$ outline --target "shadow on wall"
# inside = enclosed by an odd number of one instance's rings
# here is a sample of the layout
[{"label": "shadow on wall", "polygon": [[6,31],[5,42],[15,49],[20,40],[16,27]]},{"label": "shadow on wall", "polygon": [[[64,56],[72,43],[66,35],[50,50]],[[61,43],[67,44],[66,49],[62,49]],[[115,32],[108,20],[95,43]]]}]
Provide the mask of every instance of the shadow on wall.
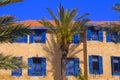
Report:
[{"label": "shadow on wall", "polygon": [[[60,49],[60,44],[58,44],[56,39],[54,35],[51,34],[50,37],[52,38],[49,38],[53,40],[50,40],[48,38],[46,44],[43,48],[43,50],[47,53],[48,57],[46,58],[48,63],[50,63],[51,66],[52,64],[52,68],[46,72],[50,73],[48,72],[52,73],[50,72],[54,73],[52,74],[53,78],[53,80],[61,80],[61,70],[62,72],[61,67],[61,63],[62,51]],[[72,44],[69,49],[69,55],[66,56],[69,57],[78,57],[76,56],[75,55],[81,52],[82,51],[84,50],[82,49],[75,50],[79,47],[80,44]],[[49,67],[49,66],[47,63],[48,67]],[[67,80],[67,78],[65,79]]]}]

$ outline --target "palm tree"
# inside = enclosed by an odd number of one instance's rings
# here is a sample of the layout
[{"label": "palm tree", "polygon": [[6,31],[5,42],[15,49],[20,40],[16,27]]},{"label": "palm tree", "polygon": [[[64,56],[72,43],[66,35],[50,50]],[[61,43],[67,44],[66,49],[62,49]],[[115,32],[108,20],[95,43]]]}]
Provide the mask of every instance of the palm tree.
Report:
[{"label": "palm tree", "polygon": [[18,37],[18,36],[22,36],[26,34],[29,34],[30,32],[29,27],[22,24],[17,24],[16,22],[16,18],[14,16],[8,15],[6,16],[0,16],[0,42],[11,42],[12,39]]},{"label": "palm tree", "polygon": [[[65,63],[66,63],[65,59],[66,59],[69,52],[70,44],[68,43],[72,41],[72,36],[77,33],[84,33],[86,30],[85,24],[89,21],[91,21],[87,18],[83,18],[88,15],[90,14],[87,13],[81,16],[77,14],[78,8],[71,9],[71,10],[69,9],[65,10],[63,6],[60,4],[58,11],[58,17],[55,15],[53,11],[49,8],[47,8],[48,11],[52,17],[55,23],[55,25],[52,24],[49,20],[45,19],[40,20],[39,22],[48,28],[48,32],[49,32],[55,35],[55,36],[57,40],[57,44],[61,45],[60,46],[60,50],[62,51],[61,56],[62,54],[61,60],[62,58],[62,76],[61,80],[66,80],[65,77],[66,77],[65,72],[66,72],[65,67],[66,66]],[[56,25],[56,29],[55,27]]]},{"label": "palm tree", "polygon": [[[18,24],[16,23],[17,19],[13,16],[9,15],[6,16],[0,16],[0,41],[1,43],[6,42],[11,42],[12,39],[18,37],[18,36],[22,36],[26,34],[29,34],[30,32],[29,28],[27,28],[29,27],[22,24]],[[16,68],[21,66],[19,65],[13,64],[13,61],[19,61],[14,59],[14,58],[11,57],[13,56],[8,56],[7,54],[7,56],[0,54],[0,69],[11,69]],[[2,6],[12,3],[22,1],[20,0],[3,0],[1,1],[0,2],[0,6]]]}]

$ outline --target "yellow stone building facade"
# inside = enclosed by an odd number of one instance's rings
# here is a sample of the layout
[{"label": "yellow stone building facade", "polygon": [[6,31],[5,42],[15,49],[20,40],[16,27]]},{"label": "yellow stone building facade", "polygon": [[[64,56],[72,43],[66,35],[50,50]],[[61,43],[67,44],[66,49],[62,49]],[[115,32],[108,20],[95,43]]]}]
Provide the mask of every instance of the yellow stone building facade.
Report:
[{"label": "yellow stone building facade", "polygon": [[[79,58],[80,62],[80,64],[79,65],[83,73],[84,73],[85,70],[83,69],[87,68],[87,72],[89,80],[120,80],[120,77],[119,72],[118,70],[118,75],[113,75],[112,68],[113,70],[113,66],[116,67],[116,71],[117,69],[117,60],[115,64],[112,62],[111,57],[114,56],[115,58],[118,57],[118,63],[120,63],[119,61],[120,53],[120,45],[119,43],[115,44],[114,42],[107,42],[106,37],[107,37],[106,30],[103,30],[103,39],[102,41],[96,40],[87,40],[86,38],[86,46],[87,60],[87,64],[84,63],[84,54],[85,50],[83,46],[84,46],[84,44],[81,39],[85,37],[80,37],[80,43],[78,44],[71,44],[71,47],[75,47],[76,48],[72,51],[71,51],[69,56],[68,57],[70,56]],[[44,76],[28,76],[28,69],[22,69],[22,76],[11,76],[11,70],[0,70],[0,80],[59,80],[59,76],[57,76],[60,72],[61,71],[59,67],[61,67],[60,64],[61,60],[60,59],[61,55],[60,54],[59,49],[56,49],[56,52],[52,54],[52,52],[51,51],[55,50],[54,49],[50,47],[56,46],[52,44],[54,41],[54,40],[51,35],[47,33],[46,35],[47,41],[44,43],[30,43],[30,36],[27,37],[27,43],[16,43],[18,42],[12,43],[1,43],[0,46],[0,52],[5,54],[6,55],[11,55],[17,57],[23,56],[22,57],[23,62],[29,63],[28,62],[28,58],[37,56],[40,57],[45,57],[46,59],[46,75]],[[91,65],[97,64],[95,65],[99,65],[99,62],[97,63],[97,57],[98,57],[101,56],[102,58],[102,66],[103,72],[99,73],[98,74],[93,72],[92,74],[90,71],[90,65]],[[40,24],[33,22],[35,21],[28,21],[30,22],[25,22],[26,24],[30,24],[29,23],[33,25],[38,26]],[[68,80],[76,80],[78,79],[74,76],[67,76]],[[89,56],[97,56],[95,59],[92,57],[93,59],[93,60],[92,64],[90,64],[89,58],[90,58]],[[101,22],[96,22],[96,24],[104,24]],[[91,24],[95,24],[95,22],[91,22]],[[56,77],[55,79],[54,75],[56,75]],[[98,67],[99,68],[101,66],[98,66]],[[96,67],[93,68],[97,69]],[[35,28],[37,29],[39,27]],[[75,52],[78,51],[77,53]],[[118,65],[120,68],[119,64]],[[117,23],[116,21],[115,23]],[[49,44],[48,42],[49,40]]]}]

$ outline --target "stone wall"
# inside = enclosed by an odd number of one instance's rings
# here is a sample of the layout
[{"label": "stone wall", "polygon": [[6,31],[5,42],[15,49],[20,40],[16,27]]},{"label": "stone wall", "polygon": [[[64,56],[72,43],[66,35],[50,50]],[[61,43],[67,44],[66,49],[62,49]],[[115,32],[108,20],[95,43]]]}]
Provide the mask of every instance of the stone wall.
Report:
[{"label": "stone wall", "polygon": [[[0,44],[0,52],[4,54],[4,55],[21,56],[23,57],[23,61],[27,63],[29,57],[33,57],[37,55],[40,57],[46,57],[47,61],[46,63],[47,67],[46,65],[47,73],[46,71],[47,75],[45,76],[37,76],[39,77],[32,76],[28,76],[27,71],[27,69],[24,69],[22,73],[22,76],[18,77],[15,77],[11,76],[11,70],[0,70],[0,80],[59,80],[59,76],[56,75],[61,74],[60,73],[60,65],[61,61],[60,63],[61,54],[59,50],[57,49],[57,45],[52,44],[54,40],[51,37],[51,35],[47,34],[47,40],[49,41],[49,45],[47,41],[46,44],[42,43],[11,43],[13,44],[9,43],[4,43]],[[79,57],[82,63],[83,61],[83,52],[82,43],[80,44],[73,44],[70,46],[75,48],[75,50],[69,52],[72,54],[67,56],[70,56],[75,57]],[[76,80],[76,78],[74,77],[68,77],[68,80]],[[83,70],[83,64],[81,63],[80,65]],[[55,75],[57,76],[55,77],[53,76]],[[51,47],[55,46],[54,47],[54,48]],[[75,52],[78,51],[77,53]]]},{"label": "stone wall", "polygon": [[[120,56],[120,44],[118,44],[120,43],[116,44],[112,42],[106,42],[106,34],[104,31],[104,38],[103,42],[97,41],[87,41],[87,48],[88,56],[91,55],[99,55],[103,57],[103,74],[101,75],[93,75],[89,74],[89,75],[89,79],[94,80],[120,80],[120,77],[118,76],[112,76],[112,72],[110,71],[112,71],[111,66],[111,56]],[[89,70],[89,67],[88,65],[88,69]],[[89,65],[89,61],[88,64]],[[88,73],[90,72],[88,71]]]},{"label": "stone wall", "polygon": [[[0,70],[0,80],[55,80],[56,78],[54,76],[55,74],[57,77],[57,80],[59,80],[59,76],[56,75],[58,74],[60,74],[60,59],[61,55],[59,50],[57,48],[57,44],[56,46],[52,44],[54,40],[55,39],[51,38],[51,35],[47,34],[47,40],[49,41],[49,45],[47,41],[46,44],[42,43],[12,43],[14,44],[8,43],[4,43],[0,44],[0,52],[4,54],[5,55],[19,56],[23,56],[23,61],[27,63],[27,61],[29,57],[33,57],[37,55],[37,53],[39,57],[46,57],[47,59],[47,63],[46,61],[47,67],[46,65],[47,71],[47,75],[45,76],[36,77],[34,76],[28,76],[27,71],[27,69],[24,69],[21,77],[15,77],[11,76],[11,71],[9,70]],[[111,62],[110,57],[113,56],[120,56],[120,44],[116,44],[112,42],[106,42],[106,34],[104,31],[104,40],[103,42],[97,41],[87,41],[87,50],[88,56],[91,55],[101,55],[103,58],[103,74],[101,75],[93,75],[89,74],[89,66],[86,66],[88,68],[88,72],[89,80],[120,80],[120,77],[116,76],[112,76],[111,69]],[[79,57],[80,59],[80,66],[82,70],[83,74],[84,72],[84,67],[83,48],[83,44],[82,42],[79,44],[71,44],[71,47],[75,47],[75,50],[71,50],[69,53],[71,54],[69,56],[68,54],[68,58],[70,56],[75,57]],[[71,78],[69,75],[68,80],[77,80],[76,78],[72,76]],[[54,47],[54,48],[51,47],[55,46]],[[89,65],[89,61],[88,64]],[[57,49],[54,49],[55,48]],[[54,50],[56,51],[53,51]]]}]

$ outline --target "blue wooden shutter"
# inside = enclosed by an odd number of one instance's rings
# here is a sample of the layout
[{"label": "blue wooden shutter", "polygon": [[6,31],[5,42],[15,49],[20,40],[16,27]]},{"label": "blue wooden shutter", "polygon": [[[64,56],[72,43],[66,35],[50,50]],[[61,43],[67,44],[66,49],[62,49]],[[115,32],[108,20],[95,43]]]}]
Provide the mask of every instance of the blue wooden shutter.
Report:
[{"label": "blue wooden shutter", "polygon": [[103,41],[103,30],[101,28],[98,32],[99,36],[99,41]]},{"label": "blue wooden shutter", "polygon": [[68,59],[66,59],[66,76],[69,76],[69,66],[70,64]]},{"label": "blue wooden shutter", "polygon": [[[111,64],[112,68],[111,66],[112,70],[112,75],[120,75],[120,58],[118,57],[114,57],[112,55],[111,60]],[[118,72],[114,71],[114,65],[115,63],[119,65],[118,66],[119,70],[117,71]],[[115,58],[116,58],[118,59],[116,60]]]},{"label": "blue wooden shutter", "polygon": [[120,44],[120,32],[117,32],[117,40]]},{"label": "blue wooden shutter", "polygon": [[73,76],[74,74],[74,59],[68,58],[66,60],[66,76]]},{"label": "blue wooden shutter", "polygon": [[80,68],[79,64],[80,64],[79,58],[74,58],[75,66],[75,75],[79,75],[80,73]]},{"label": "blue wooden shutter", "polygon": [[99,56],[99,60],[98,58],[99,62],[99,74],[103,74],[103,63],[102,56]]},{"label": "blue wooden shutter", "polygon": [[107,29],[106,34],[106,40],[107,42],[111,42],[111,34],[107,32],[109,31]]},{"label": "blue wooden shutter", "polygon": [[92,32],[90,28],[88,28],[87,31],[87,40],[91,40],[92,36]]},{"label": "blue wooden shutter", "polygon": [[30,34],[30,43],[33,43],[34,41],[34,35],[32,34]]},{"label": "blue wooden shutter", "polygon": [[117,37],[116,38],[119,43],[120,43],[120,32],[117,32]]},{"label": "blue wooden shutter", "polygon": [[24,37],[24,42],[27,43],[28,42],[28,38],[27,35],[22,36]]},{"label": "blue wooden shutter", "polygon": [[112,39],[111,40],[113,43],[116,39],[116,33],[112,33],[111,36]]},{"label": "blue wooden shutter", "polygon": [[92,56],[89,56],[89,72],[90,74],[94,74],[93,71],[93,67]]},{"label": "blue wooden shutter", "polygon": [[112,75],[114,75],[114,66],[113,61],[114,57],[112,55],[111,57],[111,65]]},{"label": "blue wooden shutter", "polygon": [[[18,68],[16,69],[12,69],[11,74],[11,76],[22,76],[22,68]],[[14,64],[19,64],[20,65],[21,64],[22,66],[22,57],[16,57],[14,58],[19,58],[21,61],[18,63],[15,62]]]},{"label": "blue wooden shutter", "polygon": [[46,41],[46,30],[43,30],[42,33],[42,42],[45,43]]},{"label": "blue wooden shutter", "polygon": [[79,43],[80,41],[80,34],[78,33],[74,34],[73,36],[74,40],[73,38],[73,43]]},{"label": "blue wooden shutter", "polygon": [[41,58],[41,66],[40,64],[41,68],[40,66],[40,72],[41,76],[45,76],[46,74],[46,58]]},{"label": "blue wooden shutter", "polygon": [[32,76],[33,70],[33,59],[32,58],[28,58],[28,67],[29,65],[28,70],[28,75],[31,76]]}]

